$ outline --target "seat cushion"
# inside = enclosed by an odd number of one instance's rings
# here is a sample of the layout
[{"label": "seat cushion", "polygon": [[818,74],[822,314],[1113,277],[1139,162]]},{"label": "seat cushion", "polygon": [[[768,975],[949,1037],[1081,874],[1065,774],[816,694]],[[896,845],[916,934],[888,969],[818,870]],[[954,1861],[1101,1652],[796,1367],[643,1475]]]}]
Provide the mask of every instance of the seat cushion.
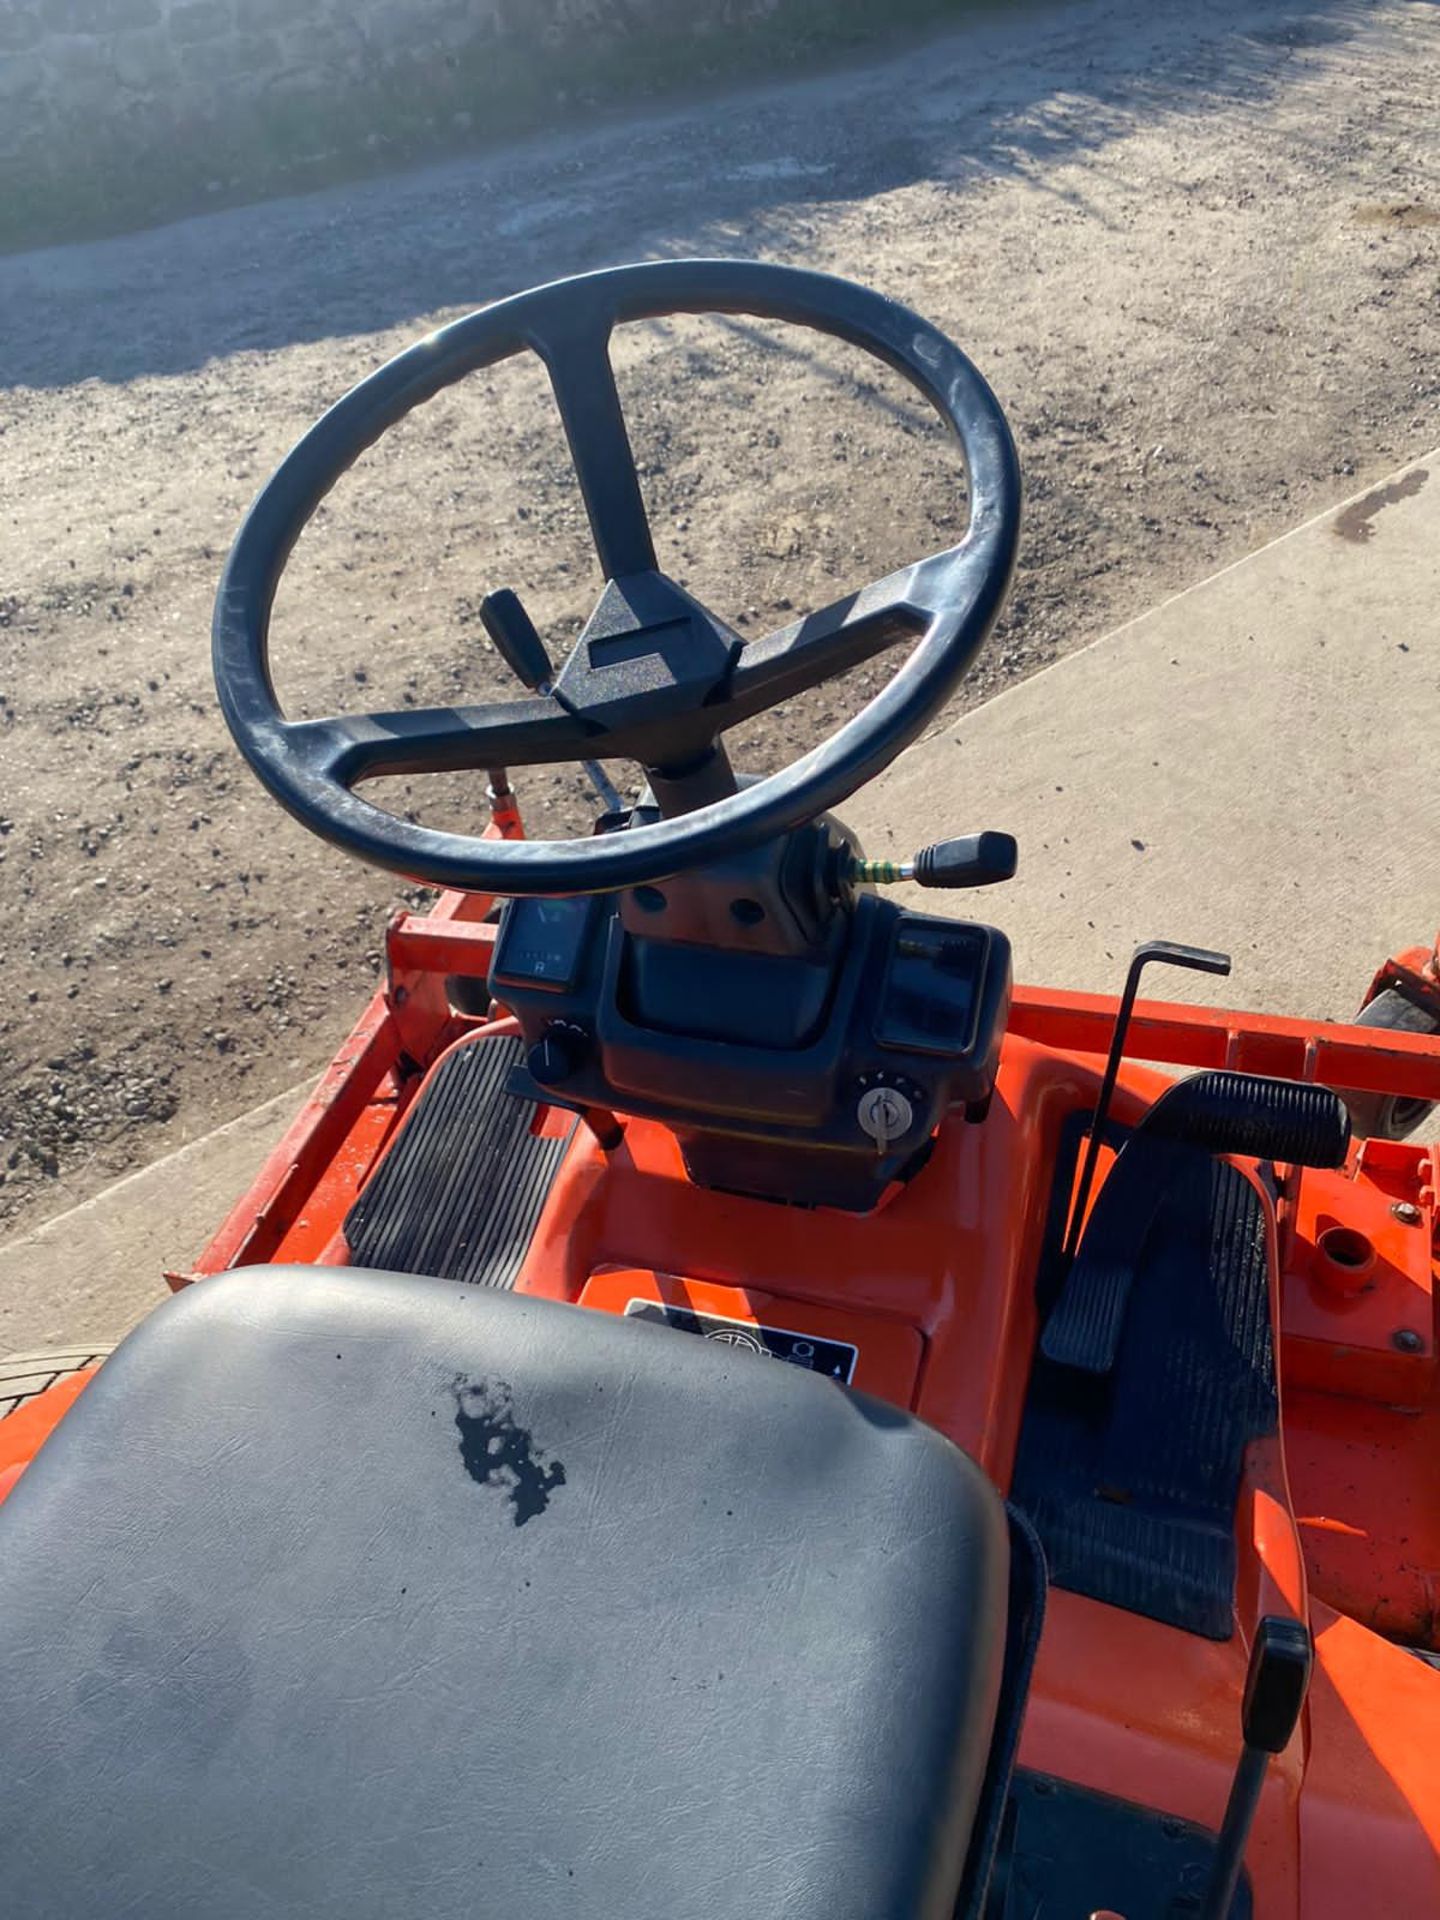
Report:
[{"label": "seat cushion", "polygon": [[1008,1545],[1002,1504],[974,1464],[923,1423],[798,1369],[644,1323],[438,1280],[336,1269],[256,1268],[200,1283],[161,1308],[119,1348],[0,1509],[0,1890],[15,1915],[368,1919],[653,1920],[870,1920],[951,1912],[988,1747],[1002,1659]]}]

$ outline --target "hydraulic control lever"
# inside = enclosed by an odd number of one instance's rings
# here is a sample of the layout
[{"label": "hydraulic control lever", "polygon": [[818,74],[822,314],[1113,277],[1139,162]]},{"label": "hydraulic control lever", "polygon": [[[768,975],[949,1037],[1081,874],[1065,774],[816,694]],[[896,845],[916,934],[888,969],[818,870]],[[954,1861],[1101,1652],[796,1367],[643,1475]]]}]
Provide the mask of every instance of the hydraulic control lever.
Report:
[{"label": "hydraulic control lever", "polygon": [[1249,1662],[1242,1712],[1243,1744],[1216,1847],[1213,1867],[1199,1920],[1229,1920],[1247,1844],[1270,1759],[1284,1750],[1295,1732],[1308,1688],[1314,1652],[1308,1628],[1298,1620],[1272,1615],[1261,1618]]},{"label": "hydraulic control lever", "polygon": [[533,691],[548,691],[554,679],[554,670],[545,645],[518,596],[509,588],[489,592],[482,601],[480,609],[481,621],[498,652],[524,686]]},{"label": "hydraulic control lever", "polygon": [[847,877],[856,884],[886,885],[909,881],[930,889],[967,889],[999,883],[1014,878],[1018,864],[1018,845],[1013,835],[993,830],[929,845],[918,852],[911,861],[900,863],[851,857]]},{"label": "hydraulic control lever", "polygon": [[1155,962],[1222,976],[1230,974],[1231,957],[1223,953],[1159,940],[1140,943],[1134,950],[1127,973],[1098,1100],[1089,1133],[1086,1155],[1064,1242],[1064,1253],[1072,1257],[1076,1249],[1096,1171],[1097,1163],[1143,969]]},{"label": "hydraulic control lever", "polygon": [[[481,602],[480,617],[486,631],[504,661],[528,690],[548,696],[553,692],[554,670],[547,650],[524,605],[512,589],[504,588],[488,593]],[[607,812],[619,811],[622,799],[598,762],[583,759],[581,765]]]}]

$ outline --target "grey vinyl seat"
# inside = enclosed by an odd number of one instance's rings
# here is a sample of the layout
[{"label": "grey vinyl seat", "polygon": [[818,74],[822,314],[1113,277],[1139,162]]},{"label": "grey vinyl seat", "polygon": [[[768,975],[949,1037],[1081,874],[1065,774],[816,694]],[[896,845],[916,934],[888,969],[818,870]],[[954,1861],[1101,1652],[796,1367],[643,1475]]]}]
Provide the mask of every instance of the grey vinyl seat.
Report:
[{"label": "grey vinyl seat", "polygon": [[0,1908],[28,1920],[133,1915],[149,1920],[471,1920],[758,1920],[863,1920],[953,1913],[990,1747],[1006,1641],[1007,1528],[1002,1502],[973,1463],[923,1423],[794,1368],[653,1326],[452,1282],[349,1270],[256,1268],[204,1282],[162,1307],[119,1347],[0,1509]]}]

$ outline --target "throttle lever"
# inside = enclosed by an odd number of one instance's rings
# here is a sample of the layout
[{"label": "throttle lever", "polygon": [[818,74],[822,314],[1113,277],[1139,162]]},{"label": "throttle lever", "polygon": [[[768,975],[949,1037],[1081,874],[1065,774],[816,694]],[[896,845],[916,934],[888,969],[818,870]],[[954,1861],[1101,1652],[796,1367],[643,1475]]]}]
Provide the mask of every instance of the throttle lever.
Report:
[{"label": "throttle lever", "polygon": [[984,831],[923,847],[911,861],[900,863],[882,860],[866,860],[851,855],[847,876],[851,883],[885,885],[909,881],[928,889],[967,889],[999,883],[1014,878],[1018,864],[1018,844],[1013,835],[995,831]]},{"label": "throttle lever", "polygon": [[1299,1620],[1269,1614],[1259,1621],[1249,1661],[1242,1708],[1242,1751],[1234,1775],[1199,1920],[1231,1920],[1234,1894],[1243,1868],[1244,1856],[1270,1760],[1286,1749],[1299,1721],[1309,1684],[1315,1654],[1309,1628]]}]

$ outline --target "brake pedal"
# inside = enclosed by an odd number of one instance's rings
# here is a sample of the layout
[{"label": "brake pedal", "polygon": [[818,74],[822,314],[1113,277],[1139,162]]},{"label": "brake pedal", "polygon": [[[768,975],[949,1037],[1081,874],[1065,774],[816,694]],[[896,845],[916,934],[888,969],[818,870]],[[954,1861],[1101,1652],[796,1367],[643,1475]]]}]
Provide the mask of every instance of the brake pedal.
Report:
[{"label": "brake pedal", "polygon": [[1101,1376],[1113,1369],[1135,1269],[1178,1156],[1193,1150],[1329,1168],[1344,1163],[1351,1129],[1345,1103],[1330,1089],[1320,1085],[1215,1070],[1199,1073],[1170,1087],[1151,1107],[1120,1152],[1092,1212],[1059,1299],[1043,1331],[1040,1350],[1048,1361]]}]

